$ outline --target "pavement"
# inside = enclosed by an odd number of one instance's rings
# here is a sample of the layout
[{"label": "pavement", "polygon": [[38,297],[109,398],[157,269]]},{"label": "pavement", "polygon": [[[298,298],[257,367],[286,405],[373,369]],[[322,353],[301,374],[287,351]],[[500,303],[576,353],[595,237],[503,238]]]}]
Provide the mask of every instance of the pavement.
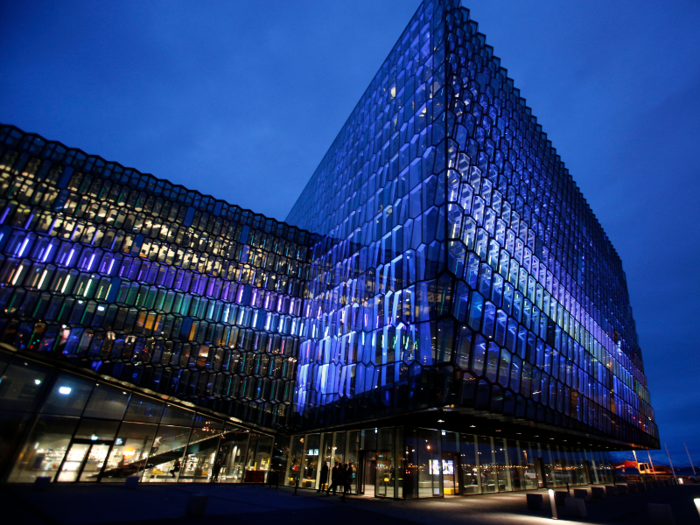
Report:
[{"label": "pavement", "polygon": [[[401,501],[364,497],[349,497],[343,502],[341,498],[300,489],[295,497],[293,489],[280,487],[278,491],[258,485],[242,484],[143,484],[133,490],[117,484],[54,484],[41,492],[28,484],[0,484],[0,521],[5,525],[215,525],[223,524],[288,525],[323,523],[334,525],[392,525],[396,524],[451,525],[525,525],[551,523],[551,510],[528,511],[525,492],[489,495]],[[670,504],[677,525],[700,525],[700,519],[692,498],[700,498],[700,485],[682,485],[587,502],[587,518],[561,518],[558,523],[633,525],[650,524],[646,503]],[[185,515],[189,498],[194,494],[204,494],[208,496],[205,516],[191,517]],[[545,491],[537,491],[544,494],[545,505],[549,501]]]}]

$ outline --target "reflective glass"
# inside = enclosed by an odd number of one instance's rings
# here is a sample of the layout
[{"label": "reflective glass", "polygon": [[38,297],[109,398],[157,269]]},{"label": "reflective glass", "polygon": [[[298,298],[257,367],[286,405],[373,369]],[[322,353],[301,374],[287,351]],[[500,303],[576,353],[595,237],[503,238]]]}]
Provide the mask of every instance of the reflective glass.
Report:
[{"label": "reflective glass", "polygon": [[56,379],[48,397],[44,403],[41,411],[44,413],[68,415],[73,415],[78,416],[82,414],[95,384],[93,381],[64,372],[62,372]]}]

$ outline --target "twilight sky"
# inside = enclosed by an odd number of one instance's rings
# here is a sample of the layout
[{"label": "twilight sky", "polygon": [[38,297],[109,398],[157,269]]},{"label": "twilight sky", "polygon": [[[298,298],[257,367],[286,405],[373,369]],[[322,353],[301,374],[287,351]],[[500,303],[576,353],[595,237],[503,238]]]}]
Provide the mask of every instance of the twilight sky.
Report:
[{"label": "twilight sky", "polygon": [[[54,1],[0,2],[0,121],[226,200],[283,221],[300,192],[420,2],[416,0],[205,1]],[[696,464],[700,463],[700,353],[698,346],[700,239],[700,124],[700,3],[696,1],[560,0],[463,0],[554,144],[623,259],[661,440],[667,443],[675,463],[688,463],[682,441],[686,441]]]}]

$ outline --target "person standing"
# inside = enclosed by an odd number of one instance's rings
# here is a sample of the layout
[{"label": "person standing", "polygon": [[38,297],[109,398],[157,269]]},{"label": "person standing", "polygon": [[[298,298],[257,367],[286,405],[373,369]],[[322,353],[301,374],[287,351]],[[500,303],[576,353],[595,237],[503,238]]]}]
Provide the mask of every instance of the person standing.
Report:
[{"label": "person standing", "polygon": [[339,482],[339,466],[338,462],[335,462],[334,466],[331,471],[331,484],[327,491],[328,495],[332,489],[335,496],[337,486]]},{"label": "person standing", "polygon": [[346,468],[344,464],[340,463],[338,469],[339,467],[338,474],[338,479],[337,484],[343,491],[343,496],[345,495],[346,475]]},{"label": "person standing", "polygon": [[213,464],[211,482],[218,482],[218,478],[221,468],[221,461],[217,459],[214,465]]},{"label": "person standing", "polygon": [[354,476],[354,468],[351,461],[346,465],[345,480],[345,493],[351,493],[351,488]]},{"label": "person standing", "polygon": [[329,469],[327,462],[324,461],[323,465],[320,472],[319,488],[317,492],[319,492],[320,493],[323,489],[324,491],[324,486],[327,484]]}]

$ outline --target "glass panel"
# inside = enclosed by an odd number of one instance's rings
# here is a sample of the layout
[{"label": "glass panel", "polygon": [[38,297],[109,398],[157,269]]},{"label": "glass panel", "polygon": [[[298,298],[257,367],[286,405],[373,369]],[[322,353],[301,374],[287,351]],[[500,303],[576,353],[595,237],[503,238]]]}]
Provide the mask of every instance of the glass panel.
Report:
[{"label": "glass panel", "polygon": [[445,496],[459,494],[459,483],[458,479],[459,469],[459,449],[458,434],[453,432],[441,431],[442,439],[442,448],[441,446],[442,455],[443,492]]},{"label": "glass panel", "polygon": [[473,494],[481,493],[480,480],[478,469],[477,452],[474,435],[460,434],[461,485],[460,488],[460,493],[464,495]]},{"label": "glass panel", "polygon": [[194,417],[194,412],[171,405],[166,405],[165,409],[162,416],[161,424],[183,426],[192,426]]},{"label": "glass panel", "polygon": [[74,439],[81,439],[95,441],[113,441],[120,422],[107,421],[88,419],[82,419],[77,431],[75,434]]},{"label": "glass panel", "polygon": [[284,482],[283,476],[286,471],[289,455],[290,436],[276,436],[273,448],[273,455],[270,474],[274,478],[269,482],[276,485],[276,484]]},{"label": "glass panel", "polygon": [[269,470],[273,437],[251,433],[250,442],[248,449],[247,459],[246,464],[245,482],[260,483],[264,483],[266,479],[266,475]]},{"label": "glass panel", "polygon": [[69,415],[81,415],[91,393],[95,383],[93,381],[66,373],[61,373],[54,383],[52,390],[42,408],[42,413]]},{"label": "glass panel", "polygon": [[530,442],[520,442],[519,456],[519,461],[521,477],[521,487],[526,490],[535,489],[539,487],[539,483],[535,461],[537,450],[532,448]]},{"label": "glass panel", "polygon": [[30,414],[8,412],[4,413],[0,413],[0,472],[7,472],[11,461],[15,451],[21,442],[22,437],[30,418]]},{"label": "glass panel", "polygon": [[156,432],[157,425],[124,422],[121,426],[117,434],[104,471],[101,481],[106,482],[116,482],[125,480],[128,476],[137,475],[146,467],[146,461],[149,451],[155,456],[159,450],[155,447],[151,448]]},{"label": "glass panel", "polygon": [[513,490],[511,482],[510,471],[507,454],[507,445],[506,440],[498,438],[494,440],[494,449],[495,467],[497,472],[498,484],[498,488],[499,492],[511,491]]},{"label": "glass panel", "polygon": [[[220,432],[207,426],[193,429],[191,435],[185,458],[184,467],[180,477],[180,481],[201,481],[218,480],[221,469],[221,464],[217,464],[216,454],[220,436]],[[217,479],[214,479],[215,470]]]},{"label": "glass panel", "polygon": [[124,419],[128,421],[135,421],[151,423],[158,423],[164,406],[162,402],[136,394],[132,394]]},{"label": "glass panel", "polygon": [[129,399],[129,393],[123,389],[103,384],[97,384],[91,396],[84,413],[84,417],[93,417],[107,419],[122,419],[126,410]]},{"label": "glass panel", "polygon": [[418,455],[418,497],[433,497],[442,495],[441,486],[441,466],[440,439],[436,430],[418,429],[417,434],[417,438],[416,451]]},{"label": "glass panel", "polygon": [[77,480],[81,468],[89,450],[92,445],[86,444],[73,443],[66,455],[60,472],[56,481],[63,482],[73,482]]},{"label": "glass panel", "polygon": [[0,352],[0,374],[3,374],[7,365],[8,365],[12,357],[12,354],[7,353],[3,352]]},{"label": "glass panel", "polygon": [[29,361],[15,360],[5,371],[0,378],[0,410],[27,412],[35,411],[39,396],[43,390],[51,368]]},{"label": "glass panel", "polygon": [[492,493],[498,491],[498,486],[497,467],[494,455],[492,438],[488,437],[478,436],[478,454],[479,468],[481,480],[482,493]]},{"label": "glass panel", "polygon": [[542,456],[544,463],[544,467],[547,487],[556,487],[560,486],[560,477],[556,475],[555,466],[556,468],[556,460],[549,445],[545,445],[542,449]]},{"label": "glass panel", "polygon": [[84,482],[92,482],[99,481],[100,473],[109,453],[110,445],[104,444],[95,444],[90,447],[79,481]]},{"label": "glass panel", "polygon": [[234,429],[228,424],[226,432],[222,437],[219,447],[219,456],[222,467],[218,479],[221,481],[238,483],[243,482],[244,476],[244,460],[247,450],[250,433],[241,429]]},{"label": "glass panel", "polygon": [[588,478],[586,466],[585,462],[586,462],[585,456],[583,451],[578,450],[569,454],[572,460],[572,465],[573,469],[572,473],[573,477],[573,483],[578,485],[585,484],[589,483]]},{"label": "glass panel", "polygon": [[142,481],[157,482],[171,482],[175,481],[179,478],[182,467],[182,460],[188,440],[190,436],[190,428],[160,425],[156,437],[153,442],[147,464],[147,468]]},{"label": "glass panel", "polygon": [[9,478],[13,482],[33,482],[36,477],[49,477],[54,478],[65,455],[74,432],[79,420],[75,418],[68,418],[52,416],[41,416],[31,434],[29,438],[25,441],[24,446],[16,462],[12,473]]},{"label": "glass panel", "polygon": [[[337,463],[344,464],[345,459],[346,439],[346,432],[334,432],[333,459],[333,463]],[[367,432],[376,432],[376,430],[372,430]],[[372,449],[375,448],[373,444]],[[373,433],[372,436],[376,436]]]},{"label": "glass panel", "polygon": [[285,477],[285,485],[289,486],[293,486],[296,484],[300,471],[304,448],[304,436],[293,436],[292,441],[290,457],[287,467],[287,471]]},{"label": "glass panel", "polygon": [[318,472],[318,460],[320,452],[320,434],[309,434],[305,441],[305,450],[303,474],[300,483],[300,487],[309,488],[316,488],[316,483]]},{"label": "glass panel", "polygon": [[[351,431],[347,433],[347,450],[346,457],[348,464],[352,467],[352,471],[350,475],[350,492],[353,494],[358,494],[358,459],[359,447],[360,431]],[[332,465],[329,461],[329,467]]]},{"label": "glass panel", "polygon": [[395,474],[394,463],[394,428],[379,429],[378,436],[376,478],[375,484],[376,490],[375,495],[382,497],[394,497]]},{"label": "glass panel", "polygon": [[319,456],[319,471],[318,486],[319,490],[327,490],[330,484],[330,477],[332,457],[333,433],[325,433],[321,435],[322,441]]}]

